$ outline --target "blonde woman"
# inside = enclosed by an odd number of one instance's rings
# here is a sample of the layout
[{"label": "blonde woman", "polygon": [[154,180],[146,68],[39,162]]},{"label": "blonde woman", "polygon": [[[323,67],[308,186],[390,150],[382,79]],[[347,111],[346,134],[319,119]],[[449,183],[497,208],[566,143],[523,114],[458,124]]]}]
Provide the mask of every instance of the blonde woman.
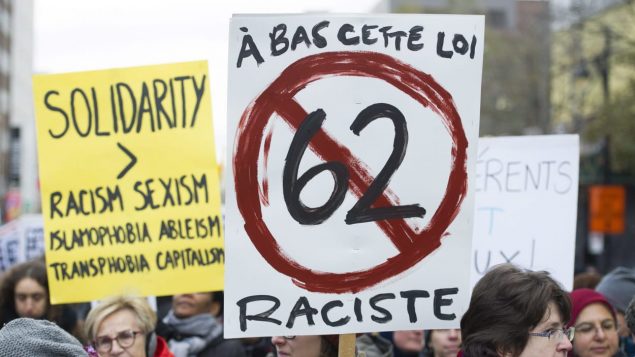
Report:
[{"label": "blonde woman", "polygon": [[154,333],[157,318],[155,313],[148,304],[145,298],[126,296],[116,296],[104,300],[96,307],[89,312],[85,324],[85,332],[100,357],[110,357],[115,356],[124,357],[174,357],[169,350],[165,341]]}]

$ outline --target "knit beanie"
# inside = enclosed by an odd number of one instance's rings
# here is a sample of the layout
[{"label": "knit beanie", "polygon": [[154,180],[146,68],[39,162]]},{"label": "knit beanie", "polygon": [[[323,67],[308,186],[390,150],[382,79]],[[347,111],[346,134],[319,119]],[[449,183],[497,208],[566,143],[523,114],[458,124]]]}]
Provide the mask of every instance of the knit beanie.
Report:
[{"label": "knit beanie", "polygon": [[608,308],[612,315],[614,320],[616,319],[615,312],[612,306],[603,295],[592,289],[582,288],[584,289],[577,289],[571,292],[570,295],[572,305],[571,318],[568,323],[566,327],[574,326],[581,311],[589,305],[593,303],[599,303],[603,304]]},{"label": "knit beanie", "polygon": [[79,341],[55,324],[45,320],[38,320],[27,318],[20,318],[7,323],[0,331],[0,357],[49,357],[53,356],[60,357],[88,357]]},{"label": "knit beanie", "polygon": [[623,267],[618,267],[602,278],[602,279],[596,287],[596,290],[605,296],[610,303],[620,312],[625,312],[631,299],[635,296],[635,269],[631,269]]}]

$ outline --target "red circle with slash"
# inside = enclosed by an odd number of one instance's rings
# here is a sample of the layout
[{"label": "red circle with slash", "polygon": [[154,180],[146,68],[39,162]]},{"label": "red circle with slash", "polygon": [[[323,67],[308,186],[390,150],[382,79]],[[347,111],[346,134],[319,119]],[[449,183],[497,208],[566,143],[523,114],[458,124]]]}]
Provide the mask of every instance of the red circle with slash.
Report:
[{"label": "red circle with slash", "polygon": [[[451,95],[428,74],[422,72],[388,55],[370,52],[328,52],[302,58],[289,66],[246,108],[239,122],[233,154],[233,162],[235,189],[238,208],[245,222],[244,228],[251,241],[262,256],[274,269],[292,278],[294,284],[309,291],[327,293],[341,293],[358,292],[399,274],[415,265],[440,246],[440,240],[458,213],[467,191],[467,175],[466,162],[468,142],[462,124]],[[305,267],[284,253],[263,219],[261,202],[259,198],[258,164],[265,128],[275,112],[292,127],[297,129],[308,114],[293,97],[309,84],[322,78],[334,76],[355,76],[379,79],[395,87],[438,115],[449,133],[452,141],[450,174],[442,201],[426,227],[417,233],[402,219],[381,220],[375,222],[385,235],[393,242],[399,253],[380,264],[365,270],[341,273],[316,271]],[[373,179],[365,169],[348,149],[321,130],[313,138],[309,144],[312,151],[325,161],[340,161],[349,167],[350,174],[349,189],[359,197],[368,187]],[[375,201],[374,207],[396,205],[385,193]]]}]

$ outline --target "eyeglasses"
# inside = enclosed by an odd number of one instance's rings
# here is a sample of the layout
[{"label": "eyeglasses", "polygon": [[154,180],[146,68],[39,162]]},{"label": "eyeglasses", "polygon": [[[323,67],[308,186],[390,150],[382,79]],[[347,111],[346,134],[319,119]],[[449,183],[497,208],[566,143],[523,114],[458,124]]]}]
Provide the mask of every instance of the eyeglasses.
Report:
[{"label": "eyeglasses", "polygon": [[113,344],[113,342],[115,339],[121,348],[127,348],[133,345],[135,340],[136,335],[142,333],[138,331],[127,330],[118,333],[114,339],[108,336],[102,336],[98,337],[95,341],[95,347],[98,352],[106,353],[111,351]]},{"label": "eyeglasses", "polygon": [[532,336],[546,337],[550,340],[561,341],[565,335],[569,341],[573,341],[574,336],[577,328],[571,327],[567,329],[551,329],[544,332],[530,332],[529,335]]},{"label": "eyeglasses", "polygon": [[594,323],[582,323],[576,326],[576,332],[582,335],[588,335],[599,332],[599,328],[600,329],[605,332],[611,332],[616,331],[617,327],[615,322],[611,319],[601,321],[598,326]]}]

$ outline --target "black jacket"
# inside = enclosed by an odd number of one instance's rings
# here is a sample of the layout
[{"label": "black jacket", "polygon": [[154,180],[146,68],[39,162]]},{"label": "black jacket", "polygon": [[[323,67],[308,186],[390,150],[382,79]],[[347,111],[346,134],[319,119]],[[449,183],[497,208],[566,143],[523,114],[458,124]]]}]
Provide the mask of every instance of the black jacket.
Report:
[{"label": "black jacket", "polygon": [[[225,339],[221,336],[211,341],[211,343],[196,356],[199,357],[213,357],[217,356],[230,357],[248,357],[240,340],[234,339]],[[179,341],[191,336],[188,336],[181,334],[172,327],[159,320],[156,329],[156,333],[165,339],[169,343],[171,339]]]}]

